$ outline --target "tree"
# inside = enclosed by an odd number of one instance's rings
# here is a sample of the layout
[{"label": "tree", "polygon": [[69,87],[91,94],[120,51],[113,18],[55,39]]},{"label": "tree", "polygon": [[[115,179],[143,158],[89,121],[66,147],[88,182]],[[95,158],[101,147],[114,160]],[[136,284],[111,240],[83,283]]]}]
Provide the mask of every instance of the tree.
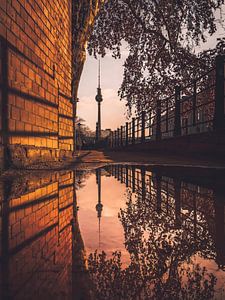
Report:
[{"label": "tree", "polygon": [[85,123],[85,120],[81,118],[77,117],[75,121],[75,127],[76,131],[75,132],[77,144],[78,145],[81,147],[85,144],[89,144],[94,142],[95,136],[95,132],[90,129]]},{"label": "tree", "polygon": [[129,54],[124,64],[124,72],[123,81],[119,93],[120,97],[127,100],[128,112],[134,106],[137,112],[154,104],[158,99],[162,99],[174,93],[174,86],[181,81],[186,84],[198,74],[200,75],[212,66],[212,57],[208,51],[197,55],[194,50],[194,46],[206,41],[206,36],[214,34],[216,30],[215,10],[222,7],[224,0],[111,0],[107,0],[102,7],[95,21],[94,27],[89,41],[88,50],[90,54],[105,56],[107,50],[112,51],[113,58],[120,58],[121,54],[121,47],[124,41],[128,46]]}]

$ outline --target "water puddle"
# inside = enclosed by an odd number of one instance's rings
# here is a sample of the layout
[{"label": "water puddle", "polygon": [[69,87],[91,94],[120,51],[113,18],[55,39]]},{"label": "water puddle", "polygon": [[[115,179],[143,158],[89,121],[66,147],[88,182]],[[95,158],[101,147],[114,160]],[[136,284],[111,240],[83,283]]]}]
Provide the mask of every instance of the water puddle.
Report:
[{"label": "water puddle", "polygon": [[0,284],[1,290],[0,299],[157,299],[225,299],[225,195],[224,178],[207,175],[202,171],[185,174],[171,168],[166,168],[132,165],[111,165],[93,170],[80,169],[57,172],[31,172],[23,175],[5,179],[0,182],[0,239]]}]

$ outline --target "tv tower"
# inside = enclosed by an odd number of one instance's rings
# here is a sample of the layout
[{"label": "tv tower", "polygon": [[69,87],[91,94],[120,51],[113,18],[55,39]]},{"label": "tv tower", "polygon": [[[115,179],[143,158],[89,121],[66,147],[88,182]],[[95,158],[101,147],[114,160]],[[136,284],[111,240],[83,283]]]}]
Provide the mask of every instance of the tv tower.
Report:
[{"label": "tv tower", "polygon": [[95,98],[95,99],[98,104],[98,120],[96,126],[96,139],[98,142],[101,138],[101,102],[103,101],[102,92],[101,94],[100,79],[100,61],[99,59],[98,70],[98,83],[97,94]]}]

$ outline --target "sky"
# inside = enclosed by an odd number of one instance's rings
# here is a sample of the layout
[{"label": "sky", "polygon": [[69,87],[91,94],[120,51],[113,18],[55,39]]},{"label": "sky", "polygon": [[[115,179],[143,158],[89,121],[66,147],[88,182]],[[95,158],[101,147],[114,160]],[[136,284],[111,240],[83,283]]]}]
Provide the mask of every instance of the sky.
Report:
[{"label": "sky", "polygon": [[[129,51],[123,46],[121,59],[115,59],[111,57],[109,52],[104,58],[101,58],[101,85],[103,98],[102,107],[102,129],[106,129],[109,128],[113,130],[125,124],[126,120],[126,100],[120,101],[118,95],[118,91],[122,82],[123,72],[123,65]],[[82,74],[78,92],[78,96],[79,100],[77,110],[77,115],[85,120],[85,124],[93,130],[96,128],[97,114],[97,104],[95,100],[98,82],[98,62],[95,58],[90,56],[87,53],[87,57]],[[224,27],[219,26],[217,34],[211,37],[209,37],[207,42],[199,48],[199,50],[211,48],[214,48],[217,42],[216,39],[219,37],[225,37],[225,31]],[[223,6],[223,23],[225,27],[225,7]]]},{"label": "sky", "polygon": [[[116,60],[108,54],[103,58],[101,60],[101,85],[103,98],[102,107],[102,129],[110,128],[115,129],[121,124],[127,121],[125,116],[126,110],[125,101],[120,101],[117,92],[119,88],[122,81],[123,71],[123,65],[124,61],[127,56],[127,52],[124,50],[121,59]],[[79,102],[78,101],[77,115],[85,120],[87,125],[93,130],[95,130],[97,117],[97,103],[95,100],[97,90],[98,80],[98,62],[95,58],[88,55],[86,60],[81,78],[78,94]]]}]

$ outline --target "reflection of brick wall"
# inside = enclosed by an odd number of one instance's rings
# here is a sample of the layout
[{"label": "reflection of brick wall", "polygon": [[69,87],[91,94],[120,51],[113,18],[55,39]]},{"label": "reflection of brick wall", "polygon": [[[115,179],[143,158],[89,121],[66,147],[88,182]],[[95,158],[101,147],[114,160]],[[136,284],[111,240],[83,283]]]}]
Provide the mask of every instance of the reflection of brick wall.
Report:
[{"label": "reflection of brick wall", "polygon": [[[4,158],[3,149],[3,145],[2,128],[3,130],[2,126],[3,122],[2,115],[3,105],[2,107],[3,98],[1,86],[2,82],[3,82],[2,77],[2,60],[0,56],[0,134],[1,132],[0,137],[0,171],[3,167],[3,156]],[[1,16],[0,19],[0,31],[1,29],[1,25],[2,27],[1,20]],[[0,11],[1,13],[1,8]],[[1,55],[1,51],[0,53]]]},{"label": "reflection of brick wall", "polygon": [[9,206],[2,215],[0,224],[8,224],[4,227],[7,232],[0,231],[4,236],[4,251],[1,256],[7,264],[7,272],[3,270],[2,278],[0,280],[0,291],[3,284],[9,286],[9,293],[18,299],[69,299],[71,294],[72,268],[72,230],[71,221],[73,217],[73,201],[74,197],[73,174],[72,170],[59,175],[60,177],[53,175],[46,176],[40,179],[26,179],[27,184],[22,193],[7,201]]},{"label": "reflection of brick wall", "polygon": [[[2,0],[0,4],[0,29],[1,45],[4,49],[1,59],[1,81],[4,85],[4,76],[7,78],[9,89],[4,96],[3,102],[8,104],[7,108],[9,137],[7,139],[7,143],[25,145],[31,147],[40,147],[50,149],[59,149],[69,151],[73,150],[73,143],[71,89],[71,0],[55,1],[57,0],[47,1],[42,0],[30,1],[17,0],[11,1]],[[9,62],[7,68],[5,68],[5,62]],[[8,58],[4,57],[5,53],[7,53]]]}]

